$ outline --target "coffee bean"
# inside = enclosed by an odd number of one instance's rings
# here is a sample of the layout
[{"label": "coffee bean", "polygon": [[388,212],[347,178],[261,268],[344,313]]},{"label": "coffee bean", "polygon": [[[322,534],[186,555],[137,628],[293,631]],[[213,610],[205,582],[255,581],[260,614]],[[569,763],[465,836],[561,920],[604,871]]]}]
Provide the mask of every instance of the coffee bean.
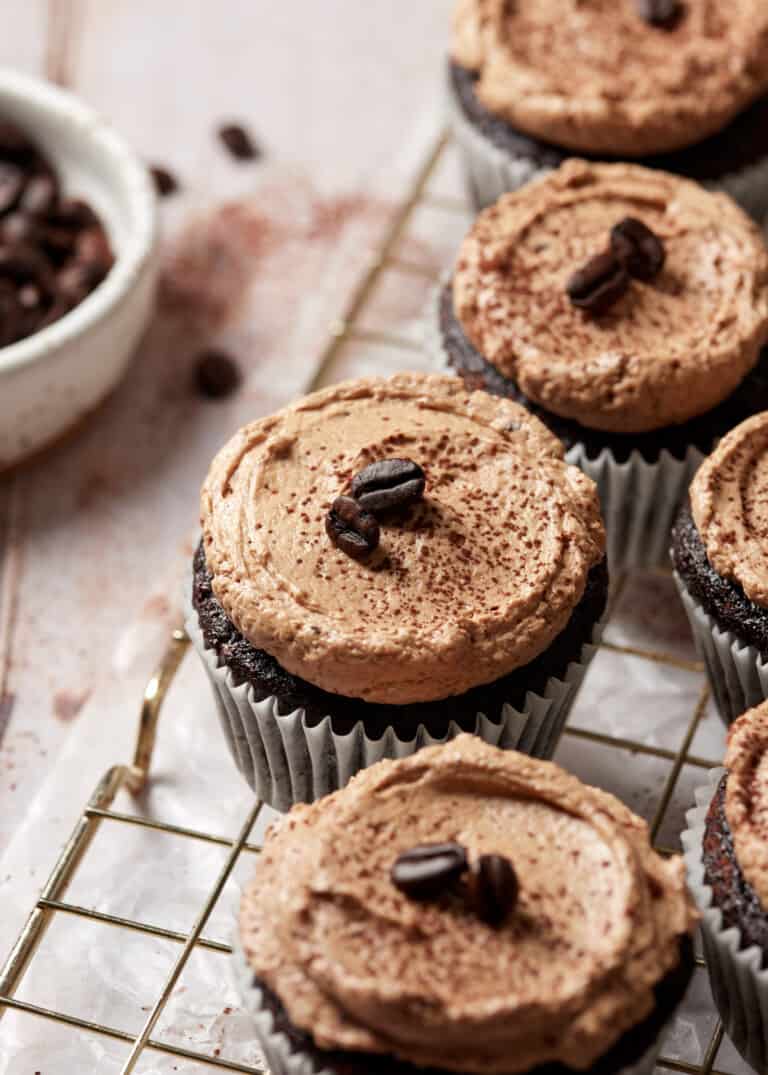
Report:
[{"label": "coffee bean", "polygon": [[95,273],[100,271],[103,278],[112,266],[113,261],[110,244],[105,231],[99,224],[85,229],[78,235],[75,246],[75,251],[77,259],[92,266]]},{"label": "coffee bean", "polygon": [[79,300],[72,300],[62,295],[58,295],[36,324],[33,331],[38,331],[59,320],[77,306]]},{"label": "coffee bean", "polygon": [[100,280],[96,278],[94,266],[90,263],[75,260],[68,263],[58,272],[56,277],[58,294],[74,305],[82,301],[98,284]]},{"label": "coffee bean", "polygon": [[57,263],[61,263],[74,255],[78,232],[70,228],[43,223],[39,227],[38,239],[48,256]]},{"label": "coffee bean", "polygon": [[0,162],[0,213],[6,213],[15,207],[24,189],[25,176],[22,170],[14,164],[10,163]]},{"label": "coffee bean", "polygon": [[0,286],[0,346],[6,346],[16,341],[20,336],[23,323],[23,313],[15,289],[9,285]]},{"label": "coffee bean", "polygon": [[91,226],[96,226],[101,223],[95,213],[87,203],[81,199],[72,197],[62,199],[50,218],[50,223],[55,226],[75,228],[85,228]]},{"label": "coffee bean", "polygon": [[666,254],[663,242],[651,229],[638,219],[627,217],[613,227],[611,231],[611,250],[630,275],[640,280],[649,281],[658,274],[664,265]]},{"label": "coffee bean", "polygon": [[422,497],[426,480],[423,469],[411,460],[394,458],[374,462],[355,475],[351,484],[352,495],[362,507],[375,514],[410,505]]},{"label": "coffee bean", "polygon": [[218,130],[219,139],[235,159],[243,161],[259,159],[261,152],[249,133],[242,125],[233,123],[220,126]]},{"label": "coffee bean", "polygon": [[489,925],[500,925],[514,909],[517,903],[519,891],[519,885],[516,873],[510,861],[505,857],[495,854],[481,855],[471,873],[469,888],[470,897],[476,914]]},{"label": "coffee bean", "polygon": [[149,168],[157,192],[160,197],[167,197],[177,192],[179,188],[179,184],[174,174],[164,167],[158,165],[154,165]]},{"label": "coffee bean", "polygon": [[14,211],[4,215],[0,219],[0,243],[4,244],[33,241],[36,230],[36,226],[34,220],[26,214],[18,211]]},{"label": "coffee bean", "polygon": [[24,160],[37,156],[37,151],[34,145],[22,130],[14,124],[8,121],[0,121],[0,158],[7,160]]},{"label": "coffee bean", "polygon": [[379,543],[380,533],[379,525],[374,515],[362,508],[356,500],[347,496],[339,496],[334,501],[325,521],[326,531],[332,542],[342,551],[354,559],[362,559],[375,550]]},{"label": "coffee bean", "polygon": [[683,6],[680,0],[635,0],[636,9],[641,18],[652,25],[666,29],[672,29],[678,22],[683,12]]},{"label": "coffee bean", "polygon": [[195,381],[200,394],[210,399],[220,399],[232,395],[241,384],[241,374],[235,359],[222,350],[210,349],[201,353],[198,357],[195,364]]},{"label": "coffee bean", "polygon": [[31,244],[19,243],[12,246],[0,246],[0,277],[9,278],[19,284],[34,283],[47,295],[52,294],[55,288],[55,278],[51,264],[42,252]]},{"label": "coffee bean", "polygon": [[466,850],[458,843],[451,842],[442,844],[420,845],[405,852],[396,859],[391,871],[391,879],[393,884],[410,899],[420,901],[436,899],[448,891],[468,868]]},{"label": "coffee bean", "polygon": [[596,315],[605,311],[617,301],[627,290],[630,282],[627,272],[609,249],[594,257],[571,276],[566,285],[568,295],[573,305]]},{"label": "coffee bean", "polygon": [[22,212],[35,216],[42,216],[51,212],[57,200],[58,192],[56,180],[51,174],[42,173],[29,179],[19,201],[19,207]]}]

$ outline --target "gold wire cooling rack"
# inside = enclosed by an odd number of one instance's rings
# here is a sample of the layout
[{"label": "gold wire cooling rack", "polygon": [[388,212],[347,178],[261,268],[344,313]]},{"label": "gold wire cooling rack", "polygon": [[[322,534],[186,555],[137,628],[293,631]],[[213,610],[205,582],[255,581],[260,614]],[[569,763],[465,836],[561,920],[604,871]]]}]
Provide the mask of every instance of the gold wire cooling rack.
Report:
[{"label": "gold wire cooling rack", "polygon": [[[112,809],[118,792],[139,793],[148,781],[162,704],[189,644],[183,629],[174,630],[167,650],[145,690],[133,763],[113,765],[97,784],[0,973],[0,1016],[10,1009],[124,1043],[131,1048],[120,1075],[131,1073],[148,1050],[199,1063],[214,1069],[252,1075],[264,1075],[260,1069],[153,1037],[153,1032],[192,953],[198,948],[230,953],[229,945],[204,937],[203,930],[241,854],[260,851],[248,838],[263,806],[255,801],[235,839],[167,823],[160,818],[137,816]],[[115,928],[103,931],[108,937],[127,929],[176,943],[181,948],[138,1035],[20,999],[17,994],[51,921],[61,915],[73,915]],[[111,826],[141,826],[182,839],[200,841],[228,849],[227,857],[189,933],[100,912],[67,901],[67,892],[97,833]],[[429,186],[450,145],[450,134],[442,133],[431,147],[410,192],[350,298],[342,321],[333,326],[333,337],[324,352],[310,389],[325,381],[343,345],[350,342],[378,344],[405,352],[420,349],[417,341],[393,333],[366,330],[360,323],[376,286],[388,270],[430,277],[435,284],[439,274],[397,255],[397,248],[416,210],[423,207],[439,213],[467,215],[468,207],[463,200],[430,192]],[[689,752],[709,698],[702,665],[664,653],[602,643],[603,650],[699,674],[701,687],[679,750],[675,751],[579,728],[566,728],[565,735],[664,760],[672,764],[656,803],[651,824],[651,835],[661,853],[671,853],[657,840],[684,765],[706,770],[721,763]],[[718,1020],[699,1064],[662,1056],[657,1063],[660,1069],[692,1075],[732,1075],[715,1065],[724,1033]],[[625,579],[619,579],[614,587],[611,608],[615,607]]]}]

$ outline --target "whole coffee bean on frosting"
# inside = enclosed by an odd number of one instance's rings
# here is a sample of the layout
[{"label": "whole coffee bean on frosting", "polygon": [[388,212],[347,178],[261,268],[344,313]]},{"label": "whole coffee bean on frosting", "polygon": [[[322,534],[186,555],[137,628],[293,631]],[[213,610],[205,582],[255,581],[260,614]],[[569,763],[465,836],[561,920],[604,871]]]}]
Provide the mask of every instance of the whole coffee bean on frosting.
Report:
[{"label": "whole coffee bean on frosting", "polygon": [[467,852],[460,844],[453,842],[439,844],[419,845],[401,854],[392,866],[391,875],[392,883],[410,899],[421,901],[437,899],[449,890],[468,868]]},{"label": "whole coffee bean on frosting", "polygon": [[518,903],[519,885],[515,870],[511,862],[503,856],[496,854],[487,854],[479,857],[470,876],[469,889],[472,905],[477,916],[490,925],[501,925]]},{"label": "whole coffee bean on frosting", "polygon": [[362,507],[374,514],[408,506],[421,498],[424,491],[426,479],[424,472],[420,466],[411,460],[393,458],[374,462],[355,475],[351,484],[352,495]]},{"label": "whole coffee bean on frosting", "polygon": [[595,256],[568,279],[566,289],[571,302],[574,306],[596,315],[604,312],[623,296],[629,287],[630,279],[624,267],[609,249]]},{"label": "whole coffee bean on frosting", "polygon": [[652,25],[665,29],[670,29],[675,26],[683,12],[683,6],[680,0],[635,0],[636,9],[641,18]]},{"label": "whole coffee bean on frosting", "polygon": [[643,222],[635,218],[626,217],[611,229],[611,250],[630,275],[641,280],[648,281],[652,279],[662,270],[666,257],[666,251],[662,240]]},{"label": "whole coffee bean on frosting", "polygon": [[332,542],[342,551],[354,559],[363,559],[376,549],[379,543],[380,531],[378,522],[373,514],[363,508],[354,498],[341,496],[335,499],[326,517],[326,531]]}]

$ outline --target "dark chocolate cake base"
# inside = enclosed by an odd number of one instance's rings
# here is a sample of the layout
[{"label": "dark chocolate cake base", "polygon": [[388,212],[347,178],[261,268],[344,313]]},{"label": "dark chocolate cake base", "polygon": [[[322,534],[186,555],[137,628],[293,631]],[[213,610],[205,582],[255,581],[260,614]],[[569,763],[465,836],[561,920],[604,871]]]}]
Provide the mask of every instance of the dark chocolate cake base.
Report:
[{"label": "dark chocolate cake base", "polygon": [[685,504],[681,510],[672,532],[672,558],[673,564],[690,594],[715,621],[721,630],[733,633],[741,640],[757,649],[764,660],[768,660],[768,611],[747,598],[739,584],[720,576],[708,560],[704,546],[691,514],[690,504]]},{"label": "dark chocolate cake base", "polygon": [[763,951],[762,967],[768,966],[768,917],[753,889],[745,879],[736,858],[732,836],[725,813],[725,795],[727,775],[722,778],[707,814],[703,845],[704,880],[712,888],[714,905],[721,910],[723,918],[722,930],[735,927],[741,932],[741,949],[756,945]]},{"label": "dark chocolate cake base", "polygon": [[625,462],[633,451],[638,451],[648,463],[656,462],[664,449],[674,457],[683,460],[691,445],[708,455],[718,438],[747,418],[768,408],[768,348],[764,349],[757,364],[733,393],[711,411],[680,425],[668,427],[646,433],[613,433],[585,428],[576,421],[553,414],[528,398],[513,381],[502,374],[481,355],[467,337],[453,311],[452,286],[449,282],[441,293],[439,307],[440,329],[448,363],[471,389],[481,388],[493,394],[512,398],[537,416],[569,448],[576,444],[583,445],[589,458],[595,460],[603,449],[608,449],[618,462]]},{"label": "dark chocolate cake base", "polygon": [[[701,142],[675,152],[638,158],[633,163],[670,172],[704,183],[715,183],[759,163],[768,156],[768,96],[763,96],[741,113],[724,129]],[[537,168],[557,168],[564,160],[574,157],[604,161],[612,159],[605,154],[595,155],[556,146],[519,131],[508,122],[489,111],[479,100],[476,93],[477,75],[451,60],[449,68],[450,86],[466,120],[498,148],[515,157],[531,160]]]},{"label": "dark chocolate cake base", "polygon": [[[639,1061],[659,1037],[665,1025],[682,999],[691,979],[695,964],[691,939],[687,936],[680,939],[680,959],[678,965],[655,988],[656,1008],[643,1022],[629,1031],[596,1064],[580,1075],[617,1075],[625,1069]],[[284,1033],[288,1039],[291,1054],[301,1054],[310,1058],[316,1069],[326,1069],[336,1075],[450,1075],[445,1069],[421,1068],[390,1057],[373,1054],[321,1050],[316,1047],[310,1036],[293,1025],[278,997],[259,980],[255,979],[255,984],[263,994],[264,1005],[273,1015],[276,1031]],[[527,1075],[576,1075],[573,1069],[557,1063],[540,1066],[531,1070]]]},{"label": "dark chocolate cake base", "polygon": [[401,738],[412,738],[423,725],[432,737],[445,737],[452,721],[466,731],[474,731],[478,712],[484,713],[489,720],[500,724],[505,703],[522,710],[527,691],[542,693],[549,677],[563,678],[570,662],[579,662],[583,646],[591,641],[593,630],[605,610],[608,588],[608,575],[605,560],[589,572],[585,590],[567,625],[544,652],[527,665],[491,683],[476,687],[464,694],[434,701],[395,705],[367,702],[357,698],[329,693],[288,672],[270,654],[256,648],[240,634],[214,596],[201,543],[194,557],[193,601],[206,647],[215,651],[221,663],[229,669],[237,685],[247,682],[254,690],[257,700],[276,696],[280,713],[287,714],[301,707],[305,708],[307,724],[314,727],[330,714],[333,730],[338,735],[346,734],[360,721],[368,737],[379,738],[390,728],[394,728]]}]

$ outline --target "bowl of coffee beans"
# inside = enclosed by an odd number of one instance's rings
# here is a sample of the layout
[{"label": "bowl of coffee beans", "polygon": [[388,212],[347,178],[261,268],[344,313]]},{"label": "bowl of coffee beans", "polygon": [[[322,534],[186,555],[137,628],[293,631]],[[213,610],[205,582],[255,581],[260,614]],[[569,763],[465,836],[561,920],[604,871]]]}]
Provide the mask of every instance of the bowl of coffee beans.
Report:
[{"label": "bowl of coffee beans", "polygon": [[108,124],[75,96],[52,86],[0,68],[0,471],[48,445],[82,420],[110,393],[122,376],[151,315],[156,284],[156,193],[146,167]]}]

